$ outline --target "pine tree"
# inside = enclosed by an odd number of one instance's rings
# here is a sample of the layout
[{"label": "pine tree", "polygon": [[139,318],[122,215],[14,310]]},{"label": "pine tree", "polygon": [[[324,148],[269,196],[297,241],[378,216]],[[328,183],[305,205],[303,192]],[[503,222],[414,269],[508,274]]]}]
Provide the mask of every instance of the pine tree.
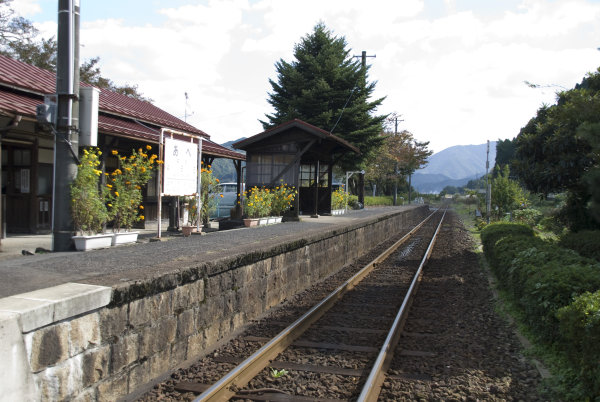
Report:
[{"label": "pine tree", "polygon": [[367,81],[369,66],[362,68],[361,63],[351,57],[344,37],[337,37],[320,22],[314,28],[313,32],[302,39],[294,48],[295,61],[289,62],[281,59],[276,63],[277,81],[269,80],[272,90],[267,100],[276,111],[272,114],[265,114],[269,121],[261,121],[265,130],[293,119],[299,119],[323,129],[346,140],[361,150],[362,155],[348,157],[341,161],[342,169],[347,170],[358,168],[367,157],[382,145],[383,139],[382,134],[382,124],[386,117],[373,114],[384,98],[368,101],[375,88],[375,83]]}]

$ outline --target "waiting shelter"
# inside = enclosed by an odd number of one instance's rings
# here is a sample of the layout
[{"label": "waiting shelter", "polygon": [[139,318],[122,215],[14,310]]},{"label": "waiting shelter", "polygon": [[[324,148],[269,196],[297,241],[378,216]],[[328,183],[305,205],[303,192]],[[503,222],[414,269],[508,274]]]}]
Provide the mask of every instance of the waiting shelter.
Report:
[{"label": "waiting shelter", "polygon": [[300,214],[309,214],[314,216],[331,214],[332,169],[342,156],[350,152],[360,154],[360,150],[348,142],[322,129],[300,120],[295,119],[233,144],[234,148],[246,150],[246,190],[255,186],[273,188],[283,183],[298,188],[298,196],[285,218],[291,220],[298,219]]}]

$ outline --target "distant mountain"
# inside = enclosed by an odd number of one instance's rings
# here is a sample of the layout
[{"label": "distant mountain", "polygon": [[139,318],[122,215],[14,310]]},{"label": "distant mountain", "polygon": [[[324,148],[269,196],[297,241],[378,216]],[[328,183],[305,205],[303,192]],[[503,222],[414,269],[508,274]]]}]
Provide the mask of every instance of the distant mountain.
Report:
[{"label": "distant mountain", "polygon": [[[462,145],[450,147],[432,155],[429,159],[426,167],[415,172],[412,178],[412,186],[418,191],[424,193],[437,193],[447,186],[462,186],[467,184],[469,180],[478,178],[485,174],[486,168],[486,152],[487,144],[481,144],[479,145]],[[493,169],[496,153],[496,142],[491,140],[489,156],[490,168]]]},{"label": "distant mountain", "polygon": [[[223,158],[218,158],[214,160],[212,165],[213,175],[217,178],[223,183],[232,182],[237,182],[237,175],[234,164],[231,160]],[[245,151],[233,148],[231,145],[248,137],[241,137],[241,138],[231,141],[226,142],[220,145],[224,147],[235,151],[240,153],[245,154]]]}]

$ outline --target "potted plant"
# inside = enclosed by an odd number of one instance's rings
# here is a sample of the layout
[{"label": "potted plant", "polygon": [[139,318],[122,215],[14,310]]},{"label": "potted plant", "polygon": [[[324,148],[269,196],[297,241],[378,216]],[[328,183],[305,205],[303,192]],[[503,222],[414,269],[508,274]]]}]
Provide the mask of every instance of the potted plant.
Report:
[{"label": "potted plant", "polygon": [[294,200],[297,193],[294,187],[289,186],[285,183],[282,183],[271,191],[272,196],[271,209],[271,213],[274,217],[274,222],[272,223],[277,223],[281,222],[284,212],[290,209],[291,205]]},{"label": "potted plant", "polygon": [[[118,159],[118,168],[108,175],[109,179],[107,184],[109,203],[109,216],[113,219],[114,243],[119,244],[127,242],[135,242],[139,232],[132,232],[131,229],[135,223],[145,219],[144,212],[142,188],[146,185],[152,176],[152,171],[160,162],[155,154],[148,156],[148,152],[153,148],[147,144],[145,151],[140,148],[136,151],[134,149],[129,157],[121,156],[115,149],[111,153]],[[125,232],[121,233],[122,228]]]},{"label": "potted plant", "polygon": [[345,208],[348,202],[348,195],[345,191],[343,185],[336,190],[332,192],[331,202],[332,214],[335,215],[339,215],[345,213]]},{"label": "potted plant", "polygon": [[184,197],[183,201],[187,211],[187,216],[186,223],[182,227],[182,233],[185,237],[189,236],[193,232],[200,232],[203,226],[202,224],[198,225],[198,221],[199,217],[197,203],[198,198],[196,194],[192,194],[194,195]]},{"label": "potted plant", "polygon": [[223,198],[219,184],[220,180],[213,176],[212,166],[207,164],[204,168],[204,162],[201,162],[201,193],[200,202],[201,200],[200,215],[201,223],[208,228],[208,224],[211,212],[215,210],[217,204],[216,201],[217,197]]},{"label": "potted plant", "polygon": [[256,186],[244,193],[245,197],[244,204],[244,209],[247,217],[244,221],[245,226],[254,226],[266,224],[268,221],[268,216],[271,210],[272,200],[273,196],[269,189],[265,188],[258,188]]},{"label": "potted plant", "polygon": [[105,224],[109,216],[105,202],[107,191],[100,184],[101,170],[97,169],[100,164],[99,157],[102,153],[97,148],[84,149],[82,158],[77,167],[77,176],[70,186],[71,204],[71,213],[74,226],[79,235],[73,237],[77,250],[86,250],[111,246],[112,235],[102,233]]}]

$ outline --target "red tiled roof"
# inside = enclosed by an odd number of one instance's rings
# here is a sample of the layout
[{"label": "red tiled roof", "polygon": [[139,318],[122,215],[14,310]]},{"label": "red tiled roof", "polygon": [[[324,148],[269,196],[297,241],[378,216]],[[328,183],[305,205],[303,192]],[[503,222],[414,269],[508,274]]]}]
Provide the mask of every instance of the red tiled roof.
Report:
[{"label": "red tiled roof", "polygon": [[[245,155],[228,149],[211,141],[209,135],[148,102],[142,101],[104,89],[100,91],[99,104],[99,130],[104,133],[124,136],[147,140],[158,143],[159,139],[160,128],[167,128],[204,137],[204,150],[207,154],[241,160],[245,160]],[[43,103],[43,95],[55,93],[56,79],[55,73],[0,55],[0,111],[30,116],[35,116],[36,105]]]}]

